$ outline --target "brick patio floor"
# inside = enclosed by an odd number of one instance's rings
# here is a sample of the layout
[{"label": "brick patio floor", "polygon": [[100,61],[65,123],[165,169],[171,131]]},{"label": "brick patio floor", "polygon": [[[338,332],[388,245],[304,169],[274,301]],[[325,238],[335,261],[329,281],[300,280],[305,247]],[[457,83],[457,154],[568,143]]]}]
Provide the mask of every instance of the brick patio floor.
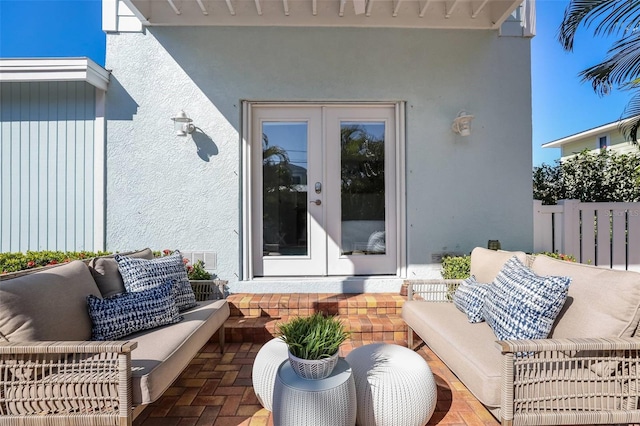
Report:
[{"label": "brick patio floor", "polygon": [[[208,343],[193,360],[177,381],[168,389],[160,399],[146,408],[133,423],[138,426],[210,425],[215,426],[264,426],[273,425],[271,413],[260,406],[253,390],[251,377],[253,361],[262,344],[250,343],[227,343],[225,354],[220,354],[218,343]],[[435,412],[427,425],[495,425],[499,424],[495,419],[470,393],[465,387],[428,348],[422,347],[418,352],[428,363],[434,374],[438,388],[438,400]],[[373,342],[364,341],[355,343],[345,343],[341,349],[341,355],[345,356],[356,346]]]}]

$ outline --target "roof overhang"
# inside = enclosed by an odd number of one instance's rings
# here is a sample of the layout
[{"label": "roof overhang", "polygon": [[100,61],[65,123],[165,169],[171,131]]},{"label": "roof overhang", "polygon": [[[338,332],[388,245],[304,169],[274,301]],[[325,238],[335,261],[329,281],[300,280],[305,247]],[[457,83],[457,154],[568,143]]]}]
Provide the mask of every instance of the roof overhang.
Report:
[{"label": "roof overhang", "polygon": [[502,24],[519,7],[523,0],[323,0],[123,0],[137,18],[146,26],[274,26],[369,27],[430,28],[453,29],[499,29]]},{"label": "roof overhang", "polygon": [[629,118],[627,119],[613,122],[597,127],[578,133],[559,139],[543,144],[541,148],[560,148],[564,145],[590,137],[594,137],[613,131],[619,130],[621,126],[634,119],[635,118]]},{"label": "roof overhang", "polygon": [[84,81],[102,90],[107,90],[110,73],[92,60],[88,58],[29,58],[27,59],[0,59],[0,82],[27,82],[50,81]]}]

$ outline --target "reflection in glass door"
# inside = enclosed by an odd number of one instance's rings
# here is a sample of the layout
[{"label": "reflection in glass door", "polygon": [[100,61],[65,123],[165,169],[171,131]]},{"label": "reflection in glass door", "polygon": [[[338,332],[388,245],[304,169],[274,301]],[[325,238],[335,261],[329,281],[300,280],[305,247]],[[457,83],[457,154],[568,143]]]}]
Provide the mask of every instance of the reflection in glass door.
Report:
[{"label": "reflection in glass door", "polygon": [[325,115],[326,136],[326,167],[327,196],[326,227],[328,235],[327,248],[327,268],[330,275],[369,275],[396,274],[399,262],[397,247],[396,156],[395,107],[382,105],[361,107],[340,107],[328,108]]},{"label": "reflection in glass door", "polygon": [[288,105],[259,105],[252,108],[251,141],[252,182],[251,199],[252,222],[251,241],[253,276],[307,276],[396,274],[398,269],[396,210],[396,159],[395,105],[371,105],[367,106],[335,105],[302,106]]},{"label": "reflection in glass door", "polygon": [[[310,190],[311,183],[321,182],[322,163],[315,160],[322,157],[321,130],[321,114],[318,108],[296,108],[276,106],[272,107],[256,107],[253,112],[251,141],[252,145],[252,211],[253,221],[252,244],[253,270],[255,276],[293,276],[310,275],[317,276],[326,274],[326,239],[324,229],[322,195]],[[320,200],[318,205],[314,200]]]},{"label": "reflection in glass door", "polygon": [[308,126],[306,122],[263,122],[262,127],[262,153],[263,157],[262,176],[262,197],[263,255],[308,255],[307,214],[307,143]]},{"label": "reflection in glass door", "polygon": [[385,122],[351,122],[347,121],[340,124],[341,149],[340,153],[341,163],[341,185],[340,189],[341,199],[341,255],[380,255],[386,253],[385,236]]}]

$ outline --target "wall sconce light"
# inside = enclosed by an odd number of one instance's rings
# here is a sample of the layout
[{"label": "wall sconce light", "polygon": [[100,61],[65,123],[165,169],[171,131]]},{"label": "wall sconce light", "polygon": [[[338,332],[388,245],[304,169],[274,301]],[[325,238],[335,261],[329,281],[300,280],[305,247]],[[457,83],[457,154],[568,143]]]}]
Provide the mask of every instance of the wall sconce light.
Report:
[{"label": "wall sconce light", "polygon": [[459,112],[457,116],[454,120],[452,126],[452,130],[456,133],[462,136],[469,136],[471,133],[471,122],[475,116],[467,114],[464,110]]},{"label": "wall sconce light", "polygon": [[184,110],[182,110],[176,115],[170,119],[174,121],[174,128],[176,136],[185,136],[194,132],[195,130],[195,126],[192,119],[188,117]]}]

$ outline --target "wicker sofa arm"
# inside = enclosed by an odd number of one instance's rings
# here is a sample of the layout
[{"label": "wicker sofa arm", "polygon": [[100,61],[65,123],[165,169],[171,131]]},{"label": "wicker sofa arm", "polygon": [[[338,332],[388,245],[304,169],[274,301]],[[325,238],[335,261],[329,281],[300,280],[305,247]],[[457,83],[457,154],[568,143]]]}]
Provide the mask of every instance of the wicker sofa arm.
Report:
[{"label": "wicker sofa arm", "polygon": [[130,425],[132,421],[131,386],[131,351],[137,347],[137,342],[119,341],[98,341],[62,342],[38,342],[0,343],[0,425],[41,425],[46,417],[48,424],[83,424],[90,421],[94,425],[111,424]]},{"label": "wicker sofa arm", "polygon": [[437,301],[448,302],[452,302],[453,293],[463,280],[457,279],[424,279],[420,280],[406,280],[405,283],[407,287],[407,300],[413,300]]},{"label": "wicker sofa arm", "polygon": [[503,424],[524,424],[551,425],[597,423],[609,424],[620,423],[639,423],[640,412],[637,408],[640,395],[640,339],[630,338],[572,338],[568,339],[550,339],[501,341],[497,342],[503,355],[501,418]]}]

